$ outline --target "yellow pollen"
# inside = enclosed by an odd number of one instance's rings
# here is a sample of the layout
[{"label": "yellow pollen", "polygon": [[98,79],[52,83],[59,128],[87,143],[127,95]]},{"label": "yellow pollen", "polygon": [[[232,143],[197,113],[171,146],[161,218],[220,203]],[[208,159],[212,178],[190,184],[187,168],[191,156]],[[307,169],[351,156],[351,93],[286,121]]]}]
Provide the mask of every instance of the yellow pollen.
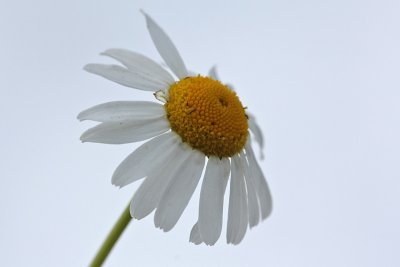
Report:
[{"label": "yellow pollen", "polygon": [[226,157],[230,157],[240,152],[244,147],[247,139],[248,131],[248,123],[245,111],[236,93],[220,82],[207,77],[198,76],[196,77],[189,77],[173,84],[170,88],[168,101],[165,105],[166,113],[172,129],[187,143],[193,148],[199,150],[208,156]]}]

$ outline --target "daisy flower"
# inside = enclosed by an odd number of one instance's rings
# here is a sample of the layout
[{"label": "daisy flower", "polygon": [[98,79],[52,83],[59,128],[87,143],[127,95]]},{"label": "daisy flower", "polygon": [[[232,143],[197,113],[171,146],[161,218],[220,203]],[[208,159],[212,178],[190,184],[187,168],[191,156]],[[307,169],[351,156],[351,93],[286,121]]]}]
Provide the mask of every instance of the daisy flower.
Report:
[{"label": "daisy flower", "polygon": [[143,12],[148,30],[156,48],[170,70],[177,78],[173,77],[168,70],[146,56],[123,49],[109,49],[102,54],[119,61],[122,65],[89,64],[85,66],[85,70],[125,86],[141,90],[153,92],[155,97],[160,102],[132,101],[118,101],[101,104],[83,111],[78,116],[78,120],[91,120],[101,123],[81,134],[81,141],[111,144],[122,144],[142,141],[149,139],[126,158],[117,168],[112,177],[112,184],[122,187],[144,178],[142,183],[132,198],[130,205],[130,213],[133,218],[142,219],[155,210],[154,220],[155,226],[166,232],[171,230],[178,221],[192,196],[202,176],[198,218],[190,233],[190,241],[196,244],[204,243],[211,246],[220,238],[223,221],[223,204],[227,183],[230,177],[230,189],[226,237],[228,243],[237,244],[241,242],[247,230],[269,216],[272,208],[272,201],[267,184],[261,169],[256,160],[251,144],[250,132],[262,151],[263,139],[261,131],[254,118],[242,104],[232,87],[219,81],[214,67],[207,76],[195,75],[188,71],[180,55],[171,40],[155,21]]}]

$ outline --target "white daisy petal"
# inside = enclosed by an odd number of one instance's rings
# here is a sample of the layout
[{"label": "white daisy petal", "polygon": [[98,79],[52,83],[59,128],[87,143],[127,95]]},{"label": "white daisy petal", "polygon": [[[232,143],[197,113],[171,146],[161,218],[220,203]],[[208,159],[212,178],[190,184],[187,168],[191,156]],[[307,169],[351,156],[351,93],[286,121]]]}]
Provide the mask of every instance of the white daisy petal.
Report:
[{"label": "white daisy petal", "polygon": [[173,144],[173,151],[169,153],[162,165],[154,166],[153,172],[148,175],[136,192],[131,203],[131,216],[137,219],[142,219],[153,211],[157,206],[171,179],[180,172],[180,165],[188,158],[189,154],[182,149],[182,144]]},{"label": "white daisy petal", "polygon": [[166,232],[172,229],[179,219],[187,205],[198,183],[204,167],[205,157],[203,153],[191,149],[189,158],[181,166],[178,174],[171,180],[165,192],[164,192],[159,205],[157,208],[154,219],[156,227],[159,227]]},{"label": "white daisy petal", "polygon": [[116,65],[94,64],[88,64],[83,68],[87,71],[91,73],[96,74],[110,80],[125,86],[141,90],[154,92],[161,89],[167,88],[169,85],[164,82],[158,81],[147,76],[144,76],[137,73],[131,71],[121,66]]},{"label": "white daisy petal", "polygon": [[268,185],[261,169],[259,165],[256,160],[250,141],[246,145],[246,152],[248,160],[249,165],[249,169],[254,179],[256,190],[257,188],[257,193],[261,210],[261,219],[265,219],[271,214],[272,210],[273,202],[272,204],[272,199]]},{"label": "white daisy petal", "polygon": [[236,91],[234,86],[232,84],[228,83],[226,85],[230,90],[235,91]]},{"label": "white daisy petal", "polygon": [[221,233],[222,225],[223,203],[225,191],[230,172],[230,164],[227,158],[220,159],[216,157],[210,157],[208,161],[201,190],[200,196],[199,215],[198,226],[200,231],[200,235],[205,244],[210,245],[214,245],[218,239]]},{"label": "white daisy petal", "polygon": [[172,150],[180,140],[174,134],[170,132],[158,136],[143,144],[128,156],[116,169],[112,177],[112,184],[122,187],[144,177],[149,175],[153,169],[157,169],[164,165],[162,164],[169,159]]},{"label": "white daisy petal", "polygon": [[258,224],[260,220],[260,210],[257,191],[255,186],[255,182],[253,176],[250,171],[249,168],[248,162],[243,152],[242,153],[241,151],[240,156],[241,163],[244,169],[245,178],[247,191],[248,201],[248,208],[249,224],[250,228],[251,228]]},{"label": "white daisy petal", "polygon": [[193,71],[188,71],[188,73],[187,77],[195,77],[201,74]]},{"label": "white daisy petal", "polygon": [[198,222],[196,222],[192,228],[190,235],[190,237],[189,241],[197,245],[201,244],[203,242],[201,238],[198,226]]},{"label": "white daisy petal", "polygon": [[163,117],[155,119],[147,120],[137,120],[117,122],[105,122],[86,131],[82,134],[81,138],[82,142],[90,142],[112,144],[121,144],[135,142],[140,141],[156,136],[169,130],[170,126],[168,120]]},{"label": "white daisy petal", "polygon": [[175,81],[171,74],[157,63],[151,59],[145,56],[135,52],[123,49],[110,49],[100,54],[104,55],[109,56],[119,61],[124,65],[130,70],[139,74],[143,76],[147,76],[154,79],[158,80],[164,83],[171,84],[175,82]]},{"label": "white daisy petal", "polygon": [[178,51],[174,45],[171,40],[160,26],[150,17],[146,13],[142,11],[146,19],[146,24],[154,44],[156,47],[159,53],[169,67],[178,78],[182,79],[188,76],[188,72],[184,63]]},{"label": "white daisy petal", "polygon": [[[190,242],[191,242],[197,245],[201,244],[203,242],[200,233],[198,224],[200,223],[198,222],[196,222],[191,231],[190,238]],[[224,191],[223,189],[222,197],[225,193],[226,187],[228,179],[229,179],[230,167],[230,162],[228,158],[225,158],[220,161],[224,161],[226,162],[221,162],[222,165],[225,165],[221,168],[227,168],[226,173],[227,171],[227,176],[221,175],[225,177],[221,180],[223,180],[225,184],[223,187]],[[221,204],[223,207],[223,198]],[[218,235],[219,237],[220,233],[220,231]],[[204,185],[204,180],[203,183]],[[222,215],[221,218],[222,220]]]},{"label": "white daisy petal", "polygon": [[238,154],[232,158],[230,193],[229,206],[228,215],[227,238],[227,242],[235,245],[240,243],[244,236],[246,232],[248,223],[248,217],[247,202],[246,189],[242,166]]},{"label": "white daisy petal", "polygon": [[263,152],[264,144],[263,135],[261,129],[257,123],[255,117],[251,113],[247,112],[246,113],[249,118],[248,122],[249,124],[250,131],[254,134],[255,139],[258,144],[260,148],[260,157],[263,158],[264,158]]},{"label": "white daisy petal", "polygon": [[165,115],[165,111],[164,106],[154,102],[142,101],[113,101],[97,105],[81,112],[78,116],[78,119],[82,121],[85,120],[91,120],[101,122],[122,121],[138,119],[153,119],[161,117]]},{"label": "white daisy petal", "polygon": [[220,80],[218,75],[217,72],[216,66],[214,65],[209,71],[208,75],[215,80]]}]

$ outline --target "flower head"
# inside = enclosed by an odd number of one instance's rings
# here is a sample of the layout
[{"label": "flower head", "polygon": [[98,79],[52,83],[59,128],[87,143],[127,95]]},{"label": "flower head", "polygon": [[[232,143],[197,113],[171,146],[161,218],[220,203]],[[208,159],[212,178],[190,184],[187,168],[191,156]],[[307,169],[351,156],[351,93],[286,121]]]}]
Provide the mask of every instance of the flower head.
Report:
[{"label": "flower head", "polygon": [[81,141],[115,144],[137,142],[152,138],[134,151],[120,164],[113,174],[112,183],[121,187],[143,178],[144,180],[134,195],[130,207],[132,217],[142,219],[155,210],[154,221],[156,226],[166,231],[171,230],[178,221],[194,192],[205,168],[201,189],[198,221],[194,224],[190,236],[190,241],[196,244],[204,243],[208,245],[214,245],[221,234],[224,196],[227,183],[230,177],[230,190],[227,231],[227,243],[239,244],[246,233],[248,226],[253,227],[270,214],[272,209],[272,201],[267,184],[261,169],[257,162],[251,145],[250,131],[262,150],[263,144],[262,134],[253,116],[249,114],[232,88],[220,82],[213,67],[208,76],[194,75],[190,74],[174,45],[166,34],[148,15],[143,12],[152,39],[159,53],[178,80],[174,79],[168,71],[152,60],[140,54],[122,49],[109,49],[102,54],[118,60],[122,65],[88,64],[84,69],[125,86],[141,90],[154,92],[155,97],[163,103],[140,101],[115,101],[98,105],[81,112],[77,117],[81,120],[93,120],[101,123],[81,134]]}]

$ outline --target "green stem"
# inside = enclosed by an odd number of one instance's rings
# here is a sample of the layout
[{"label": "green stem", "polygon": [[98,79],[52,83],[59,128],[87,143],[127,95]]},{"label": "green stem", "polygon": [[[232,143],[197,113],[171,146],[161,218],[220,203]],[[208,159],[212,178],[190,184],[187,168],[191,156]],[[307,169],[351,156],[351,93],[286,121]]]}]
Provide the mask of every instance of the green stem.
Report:
[{"label": "green stem", "polygon": [[97,267],[101,266],[114,246],[117,241],[131,220],[130,210],[128,205],[126,209],[123,212],[111,231],[103,243],[95,257],[89,266],[92,267]]}]

